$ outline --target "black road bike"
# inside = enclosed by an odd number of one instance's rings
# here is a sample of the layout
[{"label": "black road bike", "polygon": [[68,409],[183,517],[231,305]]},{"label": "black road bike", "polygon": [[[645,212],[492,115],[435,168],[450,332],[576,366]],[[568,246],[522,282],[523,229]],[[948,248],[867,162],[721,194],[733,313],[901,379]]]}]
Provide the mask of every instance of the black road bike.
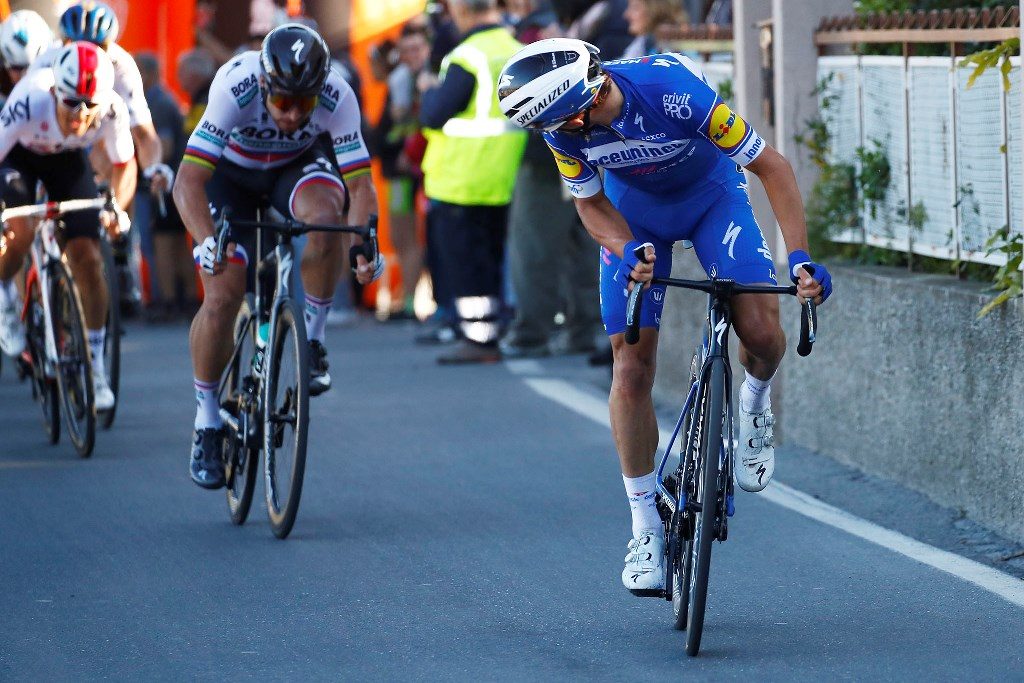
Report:
[{"label": "black road bike", "polygon": [[[666,576],[664,590],[633,592],[639,595],[664,598],[672,602],[675,628],[686,631],[686,653],[694,657],[699,651],[704,623],[712,545],[713,540],[725,541],[728,536],[728,518],[734,515],[734,482],[735,452],[731,368],[728,355],[729,333],[732,323],[730,299],[737,294],[796,294],[796,286],[747,285],[724,279],[694,280],[654,278],[652,283],[704,292],[708,294],[707,318],[702,341],[692,359],[689,392],[657,470],[658,489],[657,506],[664,523]],[[637,283],[630,293],[627,308],[626,343],[635,344],[639,339],[640,312],[646,289]],[[815,340],[817,320],[814,302],[806,301],[802,306],[799,356],[809,355]],[[664,474],[677,437],[681,437],[678,464],[670,474]]]},{"label": "black road bike", "polygon": [[[363,237],[363,245],[351,248],[350,261],[361,253],[373,264],[377,254],[377,216],[371,216],[366,226],[313,225],[290,220],[265,220],[260,212],[255,220],[233,220],[225,207],[218,225],[216,261],[221,263],[233,227],[255,229],[256,255],[263,255],[256,264],[255,292],[245,296],[234,326],[234,350],[223,375],[218,399],[225,430],[223,445],[228,507],[232,522],[240,526],[246,521],[254,495],[257,469],[263,453],[265,496],[272,532],[282,540],[291,532],[298,512],[305,469],[309,414],[309,364],[307,339],[303,312],[290,291],[294,257],[293,238],[309,232],[353,233]],[[264,248],[273,239],[273,250]]]}]

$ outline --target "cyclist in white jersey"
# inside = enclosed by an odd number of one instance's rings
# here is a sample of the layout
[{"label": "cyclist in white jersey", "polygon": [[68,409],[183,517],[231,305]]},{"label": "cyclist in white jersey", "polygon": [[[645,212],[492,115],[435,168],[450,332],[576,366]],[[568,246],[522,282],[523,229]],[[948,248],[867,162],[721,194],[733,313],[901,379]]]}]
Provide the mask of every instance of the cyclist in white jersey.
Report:
[{"label": "cyclist in white jersey", "polygon": [[[30,10],[17,10],[0,23],[0,98],[0,108],[5,103],[13,87],[20,81],[35,58],[54,43],[53,33],[43,19],[36,13]],[[24,345],[24,327],[18,314],[19,296],[15,281],[22,282],[23,278],[13,277],[0,282],[0,351],[14,355],[21,352]]]},{"label": "cyclist in white jersey", "polygon": [[[33,70],[17,84],[0,113],[0,195],[8,207],[34,203],[37,182],[41,181],[51,201],[97,197],[97,188],[85,150],[102,140],[113,168],[111,187],[119,200],[131,201],[136,167],[126,105],[113,90],[113,68],[104,52],[91,43],[79,42],[63,46],[52,69]],[[92,358],[96,409],[103,410],[113,407],[114,397],[106,382],[103,364],[103,349],[108,300],[98,239],[99,223],[110,229],[116,221],[121,229],[128,229],[127,215],[109,216],[107,212],[83,211],[64,217],[64,250],[80,292]],[[15,276],[31,245],[34,225],[28,218],[8,221],[4,252],[0,257],[0,282]],[[12,314],[8,308],[0,305],[0,319]],[[0,320],[1,329],[9,321]]]},{"label": "cyclist in white jersey", "polygon": [[[141,74],[132,56],[115,42],[119,31],[118,21],[112,9],[103,3],[87,1],[68,7],[60,17],[59,28],[62,39],[65,43],[77,41],[88,41],[102,48],[110,59],[114,72],[114,90],[124,101],[129,112],[131,131],[138,156],[138,164],[143,170],[143,176],[150,180],[151,192],[156,193],[168,191],[173,183],[173,171],[162,160],[161,144],[152,121],[152,116],[145,98]],[[60,46],[42,53],[32,64],[32,69],[52,66],[54,57]]]},{"label": "cyclist in white jersey", "polygon": [[[337,72],[331,70],[328,48],[317,32],[301,24],[285,24],[267,34],[260,51],[245,52],[221,67],[212,83],[205,114],[189,139],[172,193],[183,220],[196,242],[195,254],[205,290],[203,305],[192,323],[191,344],[197,405],[190,464],[192,481],[205,488],[223,487],[224,477],[220,454],[222,427],[217,402],[219,379],[231,353],[233,321],[252,274],[245,266],[256,260],[251,231],[236,232],[232,237],[235,246],[227,264],[215,263],[214,222],[228,205],[236,218],[253,218],[258,207],[268,204],[287,217],[314,224],[364,224],[378,202],[369,173],[369,157],[360,133],[360,111],[353,91]],[[301,272],[305,293],[305,318],[310,348],[310,391],[314,396],[330,388],[323,330],[350,237],[311,232],[302,256]],[[366,284],[383,272],[383,260],[370,264],[360,255],[355,275]]]}]

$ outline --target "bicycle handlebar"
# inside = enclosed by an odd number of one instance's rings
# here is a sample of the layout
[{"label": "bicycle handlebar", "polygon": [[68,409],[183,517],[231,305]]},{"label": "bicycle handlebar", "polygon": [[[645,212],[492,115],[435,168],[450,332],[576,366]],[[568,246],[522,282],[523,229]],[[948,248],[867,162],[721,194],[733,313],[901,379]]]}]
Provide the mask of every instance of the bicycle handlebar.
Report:
[{"label": "bicycle handlebar", "polygon": [[356,255],[362,253],[372,264],[377,256],[377,215],[371,213],[366,225],[352,225],[348,226],[308,224],[288,218],[281,221],[247,220],[231,220],[231,207],[225,207],[218,222],[216,238],[217,243],[215,258],[216,263],[222,262],[224,252],[230,236],[231,226],[262,229],[295,236],[303,235],[309,232],[347,233],[360,235],[364,241],[362,245],[353,246],[350,251],[350,258],[354,268]]},{"label": "bicycle handlebar", "polygon": [[[711,295],[725,297],[737,294],[780,294],[797,295],[797,286],[746,285],[729,280],[716,279],[704,280],[689,280],[669,278],[653,278],[650,284],[662,284],[668,286],[701,291]],[[641,310],[643,299],[642,292],[646,289],[642,283],[635,282],[627,300],[625,340],[628,344],[635,344],[639,339]],[[816,304],[809,299],[802,304],[801,327],[797,351],[800,356],[806,356],[811,353],[816,337],[817,323]],[[644,261],[643,246],[633,252]]]},{"label": "bicycle handlebar", "polygon": [[67,213],[79,211],[102,209],[113,211],[117,208],[116,199],[108,189],[102,196],[92,199],[76,199],[60,201],[53,201],[10,208],[5,207],[0,202],[0,222],[5,222],[10,219],[28,217],[39,217],[51,219]]}]

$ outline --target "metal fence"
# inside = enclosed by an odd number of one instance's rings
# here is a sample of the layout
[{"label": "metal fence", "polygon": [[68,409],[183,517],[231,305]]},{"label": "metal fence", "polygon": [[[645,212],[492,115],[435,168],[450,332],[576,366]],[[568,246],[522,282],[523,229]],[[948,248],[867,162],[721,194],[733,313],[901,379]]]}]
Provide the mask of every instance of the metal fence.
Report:
[{"label": "metal fence", "polygon": [[987,70],[969,89],[966,84],[972,69],[958,68],[950,57],[820,56],[818,64],[819,82],[828,82],[820,96],[822,116],[831,135],[831,163],[851,163],[860,171],[857,149],[883,151],[889,162],[891,181],[882,201],[861,203],[859,226],[839,231],[834,239],[935,257],[1003,265],[1006,256],[1001,253],[986,254],[985,244],[994,232],[1007,225],[1019,233],[1024,225],[1024,200],[1021,193],[1021,81],[1019,57],[1012,60],[1011,89],[1004,93],[998,68]]}]

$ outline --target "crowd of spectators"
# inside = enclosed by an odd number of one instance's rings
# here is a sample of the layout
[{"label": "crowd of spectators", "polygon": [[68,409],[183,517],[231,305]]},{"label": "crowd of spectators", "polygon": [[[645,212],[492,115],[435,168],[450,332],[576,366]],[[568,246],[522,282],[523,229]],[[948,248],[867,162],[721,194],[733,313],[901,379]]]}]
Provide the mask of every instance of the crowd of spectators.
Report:
[{"label": "crowd of spectators", "polygon": [[[387,106],[370,133],[371,151],[380,159],[388,190],[393,246],[400,265],[401,287],[393,287],[390,310],[381,312],[384,319],[411,319],[415,311],[412,298],[424,264],[429,275],[436,311],[416,340],[422,343],[456,343],[455,350],[438,356],[441,362],[491,361],[500,358],[538,357],[554,353],[588,353],[593,362],[607,362],[611,357],[601,331],[597,281],[597,247],[582,226],[572,202],[560,183],[555,164],[540,135],[529,135],[519,164],[510,201],[505,206],[461,205],[423,192],[422,154],[425,142],[422,127],[439,129],[465,105],[465,92],[476,84],[466,70],[442,62],[469,34],[498,25],[505,27],[521,44],[558,36],[580,37],[598,46],[605,60],[650,53],[660,49],[652,31],[660,23],[684,21],[685,13],[674,0],[509,0],[495,4],[490,0],[451,0],[429,4],[427,13],[406,23],[396,41],[381,41],[371,52],[375,78],[388,85]],[[458,309],[470,293],[476,312],[468,317]],[[498,258],[498,273],[480,272],[480,264]],[[497,316],[483,300],[496,296],[501,308]],[[500,345],[489,331],[498,317]],[[486,166],[476,170],[482,179],[494,169]],[[541,274],[558,274],[556,287]],[[460,235],[476,249],[458,247]],[[495,281],[501,286],[481,285],[479,280]],[[467,344],[467,331],[478,336]],[[454,170],[434,169],[435,174]]]},{"label": "crowd of spectators", "polygon": [[[451,187],[438,191],[438,178],[460,170],[423,162],[431,132],[462,112],[475,85],[472,75],[449,55],[473,33],[501,27],[522,44],[557,36],[578,37],[597,45],[606,60],[658,52],[654,26],[686,19],[679,0],[451,0],[429,3],[425,13],[406,22],[394,39],[382,40],[370,48],[371,74],[362,74],[386,85],[387,97],[380,118],[363,122],[367,145],[380,166],[387,189],[378,187],[382,212],[387,212],[390,243],[383,246],[396,257],[382,285],[388,294],[376,315],[379,319],[424,322],[415,335],[419,343],[454,344],[438,358],[442,362],[484,362],[506,357],[533,357],[562,353],[587,353],[593,362],[610,362],[610,351],[601,331],[597,279],[598,248],[583,227],[540,135],[527,136],[507,200],[479,204],[451,200]],[[284,17],[253,18],[252,40],[232,51],[217,41],[209,29],[212,7],[202,3],[203,14],[197,29],[197,47],[178,58],[177,79],[191,99],[183,117],[159,79],[160,67],[153,55],[137,55],[146,81],[146,94],[164,145],[166,163],[177,166],[183,142],[202,114],[209,86],[219,64],[259,41],[259,33]],[[137,209],[142,218],[142,250],[151,266],[151,318],[160,321],[192,313],[196,295],[187,238],[172,202],[149,196]],[[358,288],[342,281],[335,302],[348,299],[353,307],[339,306],[334,319],[350,319],[352,309],[366,308]],[[343,50],[334,64],[360,93],[360,75]],[[467,177],[485,178],[494,168],[468,169]],[[549,274],[558,274],[554,287]]]}]

